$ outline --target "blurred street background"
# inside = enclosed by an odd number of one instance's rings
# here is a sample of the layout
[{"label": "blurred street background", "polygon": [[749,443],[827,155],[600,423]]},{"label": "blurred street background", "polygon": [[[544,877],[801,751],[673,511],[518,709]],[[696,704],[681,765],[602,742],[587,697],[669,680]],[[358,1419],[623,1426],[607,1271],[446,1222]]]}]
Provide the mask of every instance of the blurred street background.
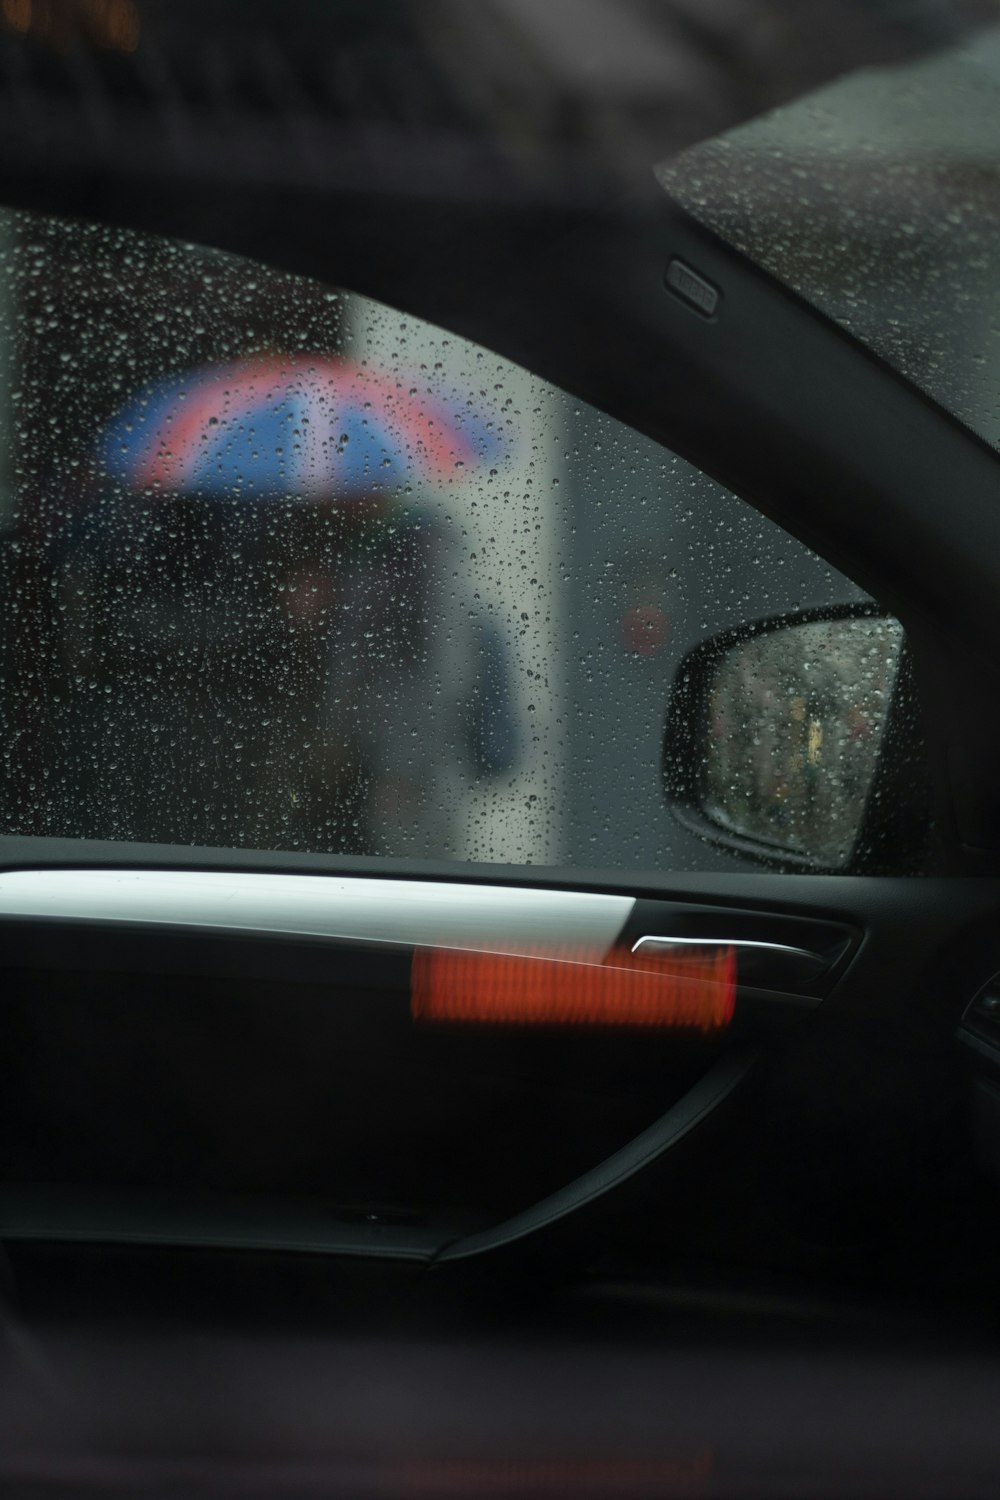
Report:
[{"label": "blurred street background", "polygon": [[[20,208],[0,214],[0,511],[8,652],[2,706],[6,832],[556,864],[700,868],[727,861],[676,826],[666,809],[659,772],[666,698],[680,657],[706,635],[789,609],[862,599],[861,591],[683,461],[491,353],[357,293],[229,254],[235,223],[220,209],[216,249],[158,238],[162,204],[193,194],[204,204],[242,184],[255,239],[309,272],[350,239],[355,259],[412,264],[414,284],[436,258],[461,282],[462,244],[435,241],[436,206],[459,202],[496,219],[499,269],[525,214],[599,215],[610,202],[646,203],[660,181],[683,203],[843,320],[858,264],[876,276],[884,248],[906,232],[907,201],[884,193],[868,149],[886,79],[902,79],[1000,17],[997,0],[340,0],[0,0],[0,179]],[[859,69],[884,69],[847,100],[855,134],[836,154],[836,194],[817,188],[828,162],[816,116],[766,113]],[[964,152],[976,224],[993,224],[996,174],[977,131],[956,131],[947,155]],[[427,239],[355,241],[372,203],[391,227],[393,203],[426,205]],[[898,326],[890,352],[919,380],[938,333]],[[289,241],[288,194],[315,201],[316,236]],[[953,360],[968,351],[969,329],[951,306],[941,312]],[[926,216],[936,217],[935,160],[919,162]],[[739,127],[738,173],[713,139]],[[866,303],[878,310],[907,295],[895,285]]]}]

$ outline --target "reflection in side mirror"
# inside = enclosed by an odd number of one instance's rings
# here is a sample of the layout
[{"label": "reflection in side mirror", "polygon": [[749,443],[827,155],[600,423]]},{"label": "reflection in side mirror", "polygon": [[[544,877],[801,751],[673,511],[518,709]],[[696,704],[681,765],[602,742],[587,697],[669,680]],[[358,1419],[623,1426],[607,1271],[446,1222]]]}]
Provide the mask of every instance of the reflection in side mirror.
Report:
[{"label": "reflection in side mirror", "polygon": [[873,783],[903,638],[902,627],[890,617],[854,617],[785,622],[716,650],[703,659],[697,702],[694,754],[703,769],[692,791],[695,810],[721,833],[834,869],[847,863],[857,839]]}]

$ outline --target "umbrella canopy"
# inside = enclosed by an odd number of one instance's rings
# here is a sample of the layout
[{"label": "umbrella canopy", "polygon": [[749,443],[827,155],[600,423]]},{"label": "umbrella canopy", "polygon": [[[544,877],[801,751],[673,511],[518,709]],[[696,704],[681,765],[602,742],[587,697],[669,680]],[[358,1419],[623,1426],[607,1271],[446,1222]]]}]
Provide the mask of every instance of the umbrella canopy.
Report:
[{"label": "umbrella canopy", "polygon": [[169,379],[138,394],[108,427],[101,446],[104,472],[135,490],[161,488],[168,491],[222,497],[274,498],[361,495],[403,483],[440,485],[497,456],[501,448],[495,421],[457,400],[454,411],[401,376],[336,359],[300,356],[262,358],[203,368]]}]

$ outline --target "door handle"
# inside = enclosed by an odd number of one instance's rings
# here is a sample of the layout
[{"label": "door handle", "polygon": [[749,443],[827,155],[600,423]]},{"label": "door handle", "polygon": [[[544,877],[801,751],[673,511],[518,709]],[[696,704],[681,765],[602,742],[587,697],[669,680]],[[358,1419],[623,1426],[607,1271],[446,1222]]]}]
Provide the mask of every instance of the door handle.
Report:
[{"label": "door handle", "polygon": [[811,984],[831,966],[829,956],[806,948],[771,941],[728,938],[721,935],[713,937],[689,937],[654,935],[641,936],[632,946],[632,952],[674,958],[682,963],[686,956],[693,958],[708,949],[724,947],[733,950],[736,957],[738,982],[766,989],[795,990],[798,986]]}]

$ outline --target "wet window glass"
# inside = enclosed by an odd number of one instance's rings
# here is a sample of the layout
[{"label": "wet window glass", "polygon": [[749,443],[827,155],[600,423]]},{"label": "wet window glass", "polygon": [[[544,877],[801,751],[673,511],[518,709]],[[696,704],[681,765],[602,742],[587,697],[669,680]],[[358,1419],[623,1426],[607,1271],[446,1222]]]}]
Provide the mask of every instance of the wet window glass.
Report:
[{"label": "wet window glass", "polygon": [[661,775],[666,704],[679,661],[712,634],[786,611],[865,600],[859,588],[678,457],[488,352],[357,296],[207,250],[102,227],[13,213],[0,219],[0,534],[3,575],[0,657],[3,832],[233,848],[359,853],[596,868],[697,869],[733,863],[671,817]]},{"label": "wet window glass", "polygon": [[991,26],[962,44],[906,65],[860,71],[796,102],[695,147],[659,168],[660,182],[690,213],[829,315],[988,442],[1000,443],[1000,203],[996,167],[1000,143],[1000,29]]}]

